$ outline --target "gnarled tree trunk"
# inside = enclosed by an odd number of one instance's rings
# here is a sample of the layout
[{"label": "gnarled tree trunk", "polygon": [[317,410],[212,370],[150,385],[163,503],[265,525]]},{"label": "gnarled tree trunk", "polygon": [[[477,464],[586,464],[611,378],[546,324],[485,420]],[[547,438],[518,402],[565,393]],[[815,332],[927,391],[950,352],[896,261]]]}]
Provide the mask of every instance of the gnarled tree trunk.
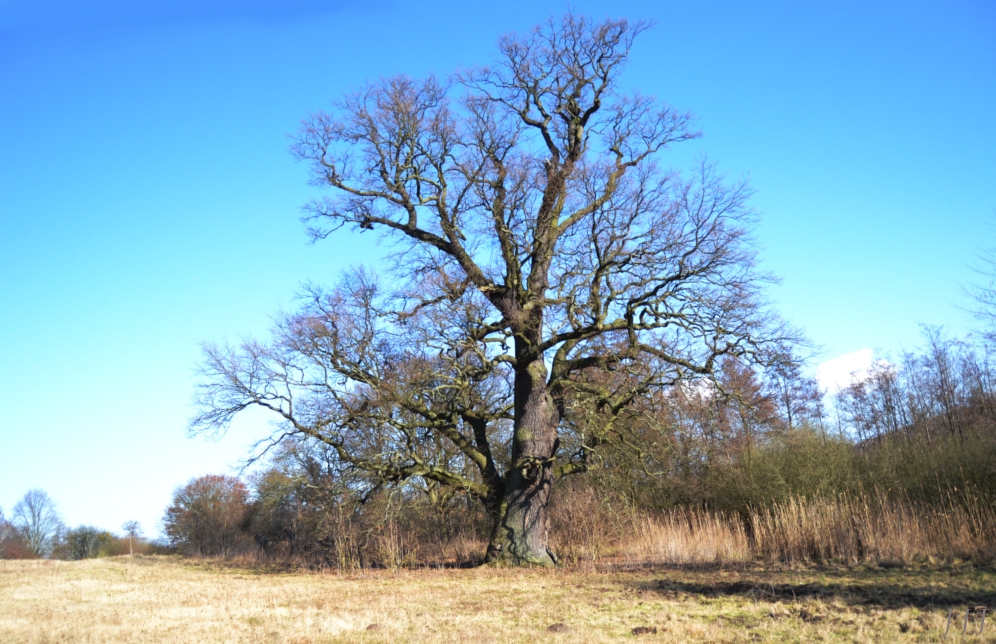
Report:
[{"label": "gnarled tree trunk", "polygon": [[515,422],[512,451],[512,466],[506,476],[505,495],[498,509],[486,557],[488,563],[514,565],[554,565],[555,559],[548,547],[548,506],[553,483],[553,463],[557,444],[558,410],[547,388],[547,370],[541,358],[517,370],[515,376]]}]

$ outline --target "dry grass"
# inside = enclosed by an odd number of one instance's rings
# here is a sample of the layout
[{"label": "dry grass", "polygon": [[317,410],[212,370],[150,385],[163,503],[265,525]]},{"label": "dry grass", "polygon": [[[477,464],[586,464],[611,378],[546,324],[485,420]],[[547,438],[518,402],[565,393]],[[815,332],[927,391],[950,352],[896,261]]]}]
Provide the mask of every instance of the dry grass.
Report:
[{"label": "dry grass", "polygon": [[[845,642],[940,641],[948,608],[996,604],[996,574],[969,566],[941,568],[802,570],[765,570],[759,567],[638,569],[629,571],[533,570],[498,570],[494,569],[379,571],[350,576],[235,567],[216,562],[126,557],[78,562],[0,561],[0,642],[256,642],[597,642],[633,640],[633,628],[657,629],[638,639],[656,642],[720,641]],[[975,641],[994,641],[992,621]]]},{"label": "dry grass", "polygon": [[793,562],[811,562],[838,561],[848,563],[874,562],[903,564],[920,561],[969,559],[977,561],[991,561],[996,553],[996,510],[972,497],[957,502],[951,500],[943,506],[922,507],[877,496],[857,498],[821,499],[805,502],[794,499],[766,511],[753,514],[751,520],[754,529],[756,554],[770,561]]},{"label": "dry grass", "polygon": [[[554,545],[571,565],[557,570],[417,569],[422,547],[392,523],[369,542],[384,570],[360,570],[354,542],[340,549],[346,558],[326,562],[338,574],[306,572],[296,568],[160,557],[124,557],[78,562],[0,561],[0,642],[535,642],[600,642],[634,639],[661,642],[812,642],[961,641],[962,628],[972,635],[981,624],[964,622],[965,609],[978,606],[996,608],[996,572],[991,568],[996,548],[996,516],[992,507],[967,498],[931,509],[874,498],[791,501],[746,517],[680,509],[654,518],[615,511],[591,492],[558,507]],[[468,561],[484,544],[463,536],[438,550],[453,562]],[[964,641],[996,642],[996,617],[990,617],[985,631]],[[948,610],[956,611],[947,639],[943,638]]]},{"label": "dry grass", "polygon": [[879,496],[863,496],[808,500],[793,499],[766,509],[752,512],[743,519],[735,515],[681,508],[656,516],[630,515],[621,527],[602,515],[598,507],[581,507],[577,524],[561,530],[554,544],[556,552],[566,553],[567,562],[592,564],[623,561],[631,565],[692,564],[739,564],[754,561],[794,565],[815,563],[900,565],[916,563],[948,563],[966,560],[984,564],[996,560],[996,508],[973,497],[951,499],[944,505],[920,506]]},{"label": "dry grass", "polygon": [[627,562],[641,564],[736,563],[751,561],[752,557],[750,544],[742,522],[735,518],[723,514],[691,510],[676,510],[657,518],[644,517],[635,522],[635,529],[632,537],[623,542],[621,552]]}]

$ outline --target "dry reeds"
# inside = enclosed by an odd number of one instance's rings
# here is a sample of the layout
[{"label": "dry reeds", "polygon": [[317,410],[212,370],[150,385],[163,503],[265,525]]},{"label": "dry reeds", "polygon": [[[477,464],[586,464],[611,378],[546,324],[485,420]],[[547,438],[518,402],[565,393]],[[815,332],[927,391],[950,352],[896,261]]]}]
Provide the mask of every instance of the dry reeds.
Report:
[{"label": "dry reeds", "polygon": [[908,563],[918,560],[941,559],[990,560],[996,552],[996,512],[992,506],[970,496],[957,500],[950,498],[942,505],[919,505],[878,494],[855,497],[822,498],[808,501],[794,498],[765,510],[750,513],[755,553],[766,560],[790,563],[838,561],[844,563]]},{"label": "dry reeds", "polygon": [[982,562],[996,558],[996,509],[976,497],[952,498],[943,505],[919,505],[878,494],[852,497],[806,499],[794,498],[766,509],[751,511],[745,519],[738,516],[700,510],[678,509],[656,517],[643,516],[634,520],[631,536],[618,547],[627,562],[633,564],[660,564],[735,563],[759,559],[774,563],[795,564],[836,562],[844,564],[907,564],[915,562],[967,560]]},{"label": "dry reeds", "polygon": [[652,564],[722,563],[748,561],[752,556],[747,535],[742,522],[736,518],[724,514],[690,509],[678,509],[657,517],[642,517],[634,524],[634,536],[620,548],[626,559],[631,563]]}]

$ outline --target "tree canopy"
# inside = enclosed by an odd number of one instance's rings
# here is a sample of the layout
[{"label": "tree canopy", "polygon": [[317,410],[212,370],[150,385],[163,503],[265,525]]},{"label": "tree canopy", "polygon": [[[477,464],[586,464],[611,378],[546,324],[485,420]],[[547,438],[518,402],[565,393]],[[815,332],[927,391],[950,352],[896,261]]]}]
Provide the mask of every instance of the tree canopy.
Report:
[{"label": "tree canopy", "polygon": [[307,205],[305,220],[313,241],[324,240],[344,227],[383,236],[396,244],[385,279],[366,269],[353,269],[332,289],[309,286],[302,309],[277,321],[272,342],[207,347],[193,431],[224,431],[235,415],[250,407],[268,408],[281,420],[274,440],[316,440],[368,491],[387,485],[458,489],[481,501],[495,520],[487,560],[513,564],[554,562],[547,546],[547,505],[555,479],[586,470],[603,445],[626,446],[639,453],[639,427],[647,393],[713,375],[725,358],[753,364],[783,359],[794,337],[767,307],[762,291],[769,278],[757,269],[751,231],[756,219],[746,182],[727,182],[704,160],[685,176],[659,162],[667,148],[696,137],[689,114],[622,87],[619,79],[634,40],[648,25],[618,19],[601,22],[572,15],[500,40],[494,65],[459,72],[448,79],[393,77],[373,82],[304,121],[292,150],[331,195]]}]

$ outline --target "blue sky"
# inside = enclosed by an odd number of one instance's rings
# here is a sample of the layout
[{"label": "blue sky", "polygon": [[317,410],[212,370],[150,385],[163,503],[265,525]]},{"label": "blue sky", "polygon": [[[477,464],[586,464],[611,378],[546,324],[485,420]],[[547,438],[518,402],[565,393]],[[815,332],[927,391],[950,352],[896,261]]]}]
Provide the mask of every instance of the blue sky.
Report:
[{"label": "blue sky", "polygon": [[[220,1],[0,0],[0,507],[7,511],[28,488],[43,487],[58,501],[68,524],[92,523],[112,530],[135,518],[153,535],[173,489],[197,475],[230,471],[263,429],[249,418],[218,443],[184,437],[200,343],[266,335],[272,314],[291,307],[303,281],[330,282],[350,263],[375,261],[380,250],[369,236],[343,233],[319,245],[309,246],[298,220],[301,205],[315,194],[286,150],[301,118],[368,79],[402,72],[417,76],[489,62],[497,37],[564,13],[567,3],[535,1],[484,5],[453,2]],[[766,268],[783,278],[771,293],[783,314],[826,350],[820,361],[868,349],[888,352],[918,344],[918,323],[943,324],[959,335],[969,331],[957,285],[974,279],[967,266],[981,247],[996,246],[996,4],[980,2],[576,2],[576,13],[657,21],[635,46],[624,83],[696,114],[705,136],[671,156],[680,167],[704,152],[731,176],[749,175],[763,219],[758,231]]]}]

